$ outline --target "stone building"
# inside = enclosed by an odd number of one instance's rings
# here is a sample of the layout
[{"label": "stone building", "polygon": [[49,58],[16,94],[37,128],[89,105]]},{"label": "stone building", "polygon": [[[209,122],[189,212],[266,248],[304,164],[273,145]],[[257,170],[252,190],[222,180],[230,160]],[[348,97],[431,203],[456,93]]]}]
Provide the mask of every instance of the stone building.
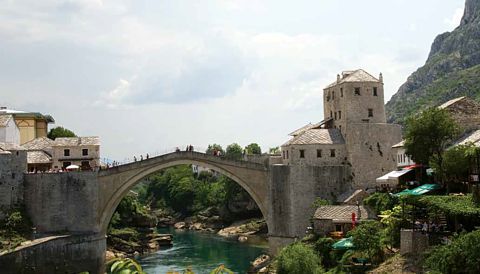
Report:
[{"label": "stone building", "polygon": [[53,146],[55,142],[47,137],[42,137],[29,141],[21,146],[27,151],[27,156],[28,172],[43,172],[51,170],[53,161],[52,159],[53,151]]},{"label": "stone building", "polygon": [[100,141],[99,137],[71,137],[67,138],[57,138],[52,145],[52,159],[53,161],[52,165],[54,170],[63,169],[71,165],[77,165],[83,170],[88,170],[98,168],[100,167]]},{"label": "stone building", "polygon": [[[282,176],[283,180],[276,183],[281,190],[271,194],[273,199],[286,199],[293,196],[297,202],[291,202],[289,206],[285,207],[272,209],[273,214],[288,215],[294,227],[285,227],[286,234],[292,234],[303,235],[305,228],[309,225],[307,215],[312,216],[314,212],[312,204],[316,198],[326,199],[335,201],[343,197],[350,197],[356,193],[364,193],[358,190],[370,190],[379,187],[375,179],[396,168],[396,162],[391,147],[401,141],[401,126],[386,123],[384,104],[384,92],[382,75],[377,79],[361,69],[353,71],[346,71],[337,76],[336,81],[325,88],[323,97],[324,111],[324,120],[316,124],[309,124],[291,133],[291,139],[282,146],[281,163],[273,165],[274,173]],[[301,216],[293,212],[304,212],[305,216]],[[349,203],[356,203],[354,196]],[[291,228],[295,231],[286,231]]]},{"label": "stone building", "polygon": [[285,165],[342,166],[347,166],[351,167],[350,177],[353,189],[367,189],[376,187],[375,179],[383,174],[396,168],[396,160],[391,148],[401,140],[401,129],[399,125],[387,124],[384,105],[384,92],[382,75],[377,79],[363,70],[359,69],[354,71],[346,71],[337,76],[337,80],[324,89],[324,120],[318,124],[305,126],[290,134],[293,138],[282,146],[282,156]]},{"label": "stone building", "polygon": [[348,231],[352,230],[353,226],[352,214],[355,214],[355,222],[359,223],[368,219],[375,219],[376,217],[375,213],[363,206],[349,205],[326,205],[318,208],[315,213],[313,219],[313,228],[315,233],[319,235],[328,236],[344,237]]},{"label": "stone building", "polygon": [[439,106],[439,108],[444,109],[448,111],[452,117],[460,127],[463,132],[471,132],[471,131],[479,128],[480,124],[480,104],[471,99],[467,97],[463,96],[451,100]]}]

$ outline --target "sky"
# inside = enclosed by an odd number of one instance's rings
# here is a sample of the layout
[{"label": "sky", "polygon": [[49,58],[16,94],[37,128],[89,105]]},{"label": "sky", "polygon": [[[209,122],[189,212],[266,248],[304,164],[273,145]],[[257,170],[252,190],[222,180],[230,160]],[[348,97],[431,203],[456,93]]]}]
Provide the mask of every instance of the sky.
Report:
[{"label": "sky", "polygon": [[14,109],[51,114],[56,121],[55,126],[65,126],[81,136],[101,136],[102,157],[120,161],[142,154],[157,155],[191,144],[200,150],[215,142],[224,146],[236,142],[243,146],[256,141],[264,151],[288,141],[288,133],[310,122],[323,120],[322,92],[324,87],[333,82],[340,71],[363,68],[376,77],[381,71],[384,77],[386,101],[392,96],[411,73],[424,64],[434,38],[441,33],[453,30],[460,23],[465,0],[342,0],[298,0],[294,1],[272,0],[159,0],[155,1],[137,0],[0,0],[0,105]]}]

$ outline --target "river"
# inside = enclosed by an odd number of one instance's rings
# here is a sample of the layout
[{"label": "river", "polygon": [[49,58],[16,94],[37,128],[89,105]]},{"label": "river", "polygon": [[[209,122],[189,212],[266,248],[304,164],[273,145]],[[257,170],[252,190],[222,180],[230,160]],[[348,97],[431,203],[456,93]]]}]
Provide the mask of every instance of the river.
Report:
[{"label": "river", "polygon": [[154,253],[139,257],[138,260],[147,274],[165,274],[169,271],[173,270],[182,273],[187,267],[191,267],[195,274],[209,274],[211,270],[223,264],[228,268],[236,273],[246,273],[251,262],[258,256],[267,252],[267,246],[265,241],[256,244],[250,243],[240,243],[237,241],[224,238],[215,234],[189,231],[180,231],[171,228],[167,229],[159,229],[159,233],[166,233],[173,234],[173,247],[158,251]]}]

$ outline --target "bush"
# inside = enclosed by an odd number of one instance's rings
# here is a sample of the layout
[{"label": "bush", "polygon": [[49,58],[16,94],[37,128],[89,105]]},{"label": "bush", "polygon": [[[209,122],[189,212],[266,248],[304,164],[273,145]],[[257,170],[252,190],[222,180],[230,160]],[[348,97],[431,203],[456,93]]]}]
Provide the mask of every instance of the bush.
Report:
[{"label": "bush", "polygon": [[322,263],[325,268],[329,268],[333,267],[337,264],[335,258],[332,253],[332,245],[335,241],[331,238],[320,238],[315,242],[314,247],[314,248],[316,252],[321,258]]},{"label": "bush", "polygon": [[383,259],[383,255],[382,236],[383,232],[382,228],[382,224],[377,221],[369,220],[363,222],[355,229],[349,232],[348,235],[353,237],[353,241],[354,249],[370,259],[375,263],[381,262]]},{"label": "bush", "polygon": [[437,247],[429,252],[426,257],[425,266],[432,270],[444,273],[480,273],[480,265],[479,261],[480,255],[480,230],[479,230],[466,234],[464,234],[453,240],[453,241],[450,245]]},{"label": "bush", "polygon": [[287,274],[324,273],[321,263],[320,258],[314,253],[313,249],[306,245],[301,243],[295,243],[284,248],[280,253],[277,258],[277,274]]},{"label": "bush", "polygon": [[390,210],[398,203],[398,199],[396,197],[392,197],[390,194],[377,192],[371,195],[364,199],[363,203],[373,209],[378,213],[379,213],[383,211]]}]

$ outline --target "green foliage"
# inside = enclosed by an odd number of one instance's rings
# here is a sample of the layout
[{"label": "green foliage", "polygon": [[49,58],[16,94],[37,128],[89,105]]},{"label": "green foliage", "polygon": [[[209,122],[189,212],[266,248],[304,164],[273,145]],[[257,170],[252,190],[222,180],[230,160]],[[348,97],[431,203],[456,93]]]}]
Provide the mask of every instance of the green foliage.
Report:
[{"label": "green foliage", "polygon": [[142,268],[135,260],[131,259],[123,259],[117,258],[108,262],[106,268],[107,269],[106,274],[146,274],[144,273]]},{"label": "green foliage", "polygon": [[32,224],[25,211],[24,208],[18,207],[20,208],[13,208],[5,212],[5,216],[4,220],[0,221],[0,251],[12,249],[18,246],[23,242],[28,240],[31,236],[32,228]]},{"label": "green foliage", "polygon": [[75,133],[72,131],[68,129],[61,127],[55,127],[50,130],[47,136],[49,138],[53,140],[57,139],[55,138],[66,137],[76,137]]},{"label": "green foliage", "polygon": [[301,243],[294,243],[282,249],[277,258],[277,274],[299,274],[312,273],[312,274],[325,272],[321,266],[321,262],[319,257],[315,253],[309,246]]},{"label": "green foliage", "polygon": [[432,168],[449,182],[455,183],[458,182],[463,182],[468,180],[469,171],[470,165],[470,158],[469,153],[471,150],[471,145],[461,145],[453,147],[447,150],[443,153],[443,169],[435,162],[432,163]]},{"label": "green foliage", "polygon": [[446,214],[454,216],[459,216],[472,217],[480,215],[480,208],[475,204],[473,200],[472,195],[458,196],[449,195],[447,196],[433,196],[425,195],[427,196],[412,197],[413,201],[422,206],[426,207],[430,211],[440,211]]},{"label": "green foliage", "polygon": [[210,144],[212,145],[208,145],[208,147],[205,153],[208,154],[213,155],[213,152],[216,151],[220,152],[221,155],[224,155],[225,153],[225,152],[222,147],[221,145],[217,144]]},{"label": "green foliage", "polygon": [[392,209],[398,202],[397,198],[387,193],[383,193],[377,192],[373,194],[364,199],[363,203],[373,209],[378,213],[382,212],[383,211]]},{"label": "green foliage", "polygon": [[313,203],[312,202],[312,207],[316,209],[317,208],[321,206],[329,205],[332,203],[328,200],[317,197]]},{"label": "green foliage", "polygon": [[219,267],[211,271],[210,274],[233,274],[234,272],[230,270],[223,265],[220,265]]},{"label": "green foliage", "polygon": [[240,160],[242,159],[243,151],[242,147],[236,143],[230,144],[232,145],[227,146],[225,156],[226,158],[234,160]]},{"label": "green foliage", "polygon": [[4,221],[0,223],[0,229],[5,229],[9,233],[17,233],[21,234],[30,233],[31,231],[32,224],[26,213],[24,208],[14,208],[7,211]]},{"label": "green foliage", "polygon": [[262,154],[261,147],[256,143],[252,143],[245,147],[245,153],[247,154],[251,154],[258,155]]},{"label": "green foliage", "polygon": [[320,238],[315,242],[314,247],[314,249],[319,256],[320,256],[323,266],[328,269],[329,268],[334,267],[337,263],[335,257],[332,253],[332,244],[336,243],[335,242],[332,238]]},{"label": "green foliage", "polygon": [[281,151],[280,148],[281,147],[276,146],[278,147],[274,147],[269,149],[269,153],[275,155],[279,155]]},{"label": "green foliage", "polygon": [[435,163],[441,174],[443,170],[443,152],[451,142],[458,135],[458,128],[451,116],[446,110],[434,107],[432,107],[425,110],[418,115],[410,116],[407,120],[405,138],[405,146],[406,152],[416,163],[423,164]]},{"label": "green foliage", "polygon": [[357,227],[349,232],[348,235],[353,237],[353,241],[354,249],[374,262],[381,262],[383,259],[382,232],[382,225],[379,221],[368,220],[363,222]]},{"label": "green foliage", "polygon": [[450,245],[442,246],[435,248],[426,255],[425,266],[432,270],[444,273],[452,274],[459,273],[480,273],[480,265],[479,261],[480,255],[480,231],[478,230],[470,233],[464,234],[453,240]]},{"label": "green foliage", "polygon": [[384,216],[381,221],[385,228],[383,231],[382,242],[386,245],[392,247],[400,247],[400,231],[403,226],[408,224],[407,220],[403,218],[402,213],[402,206],[398,205],[389,210],[385,210],[380,213]]}]

